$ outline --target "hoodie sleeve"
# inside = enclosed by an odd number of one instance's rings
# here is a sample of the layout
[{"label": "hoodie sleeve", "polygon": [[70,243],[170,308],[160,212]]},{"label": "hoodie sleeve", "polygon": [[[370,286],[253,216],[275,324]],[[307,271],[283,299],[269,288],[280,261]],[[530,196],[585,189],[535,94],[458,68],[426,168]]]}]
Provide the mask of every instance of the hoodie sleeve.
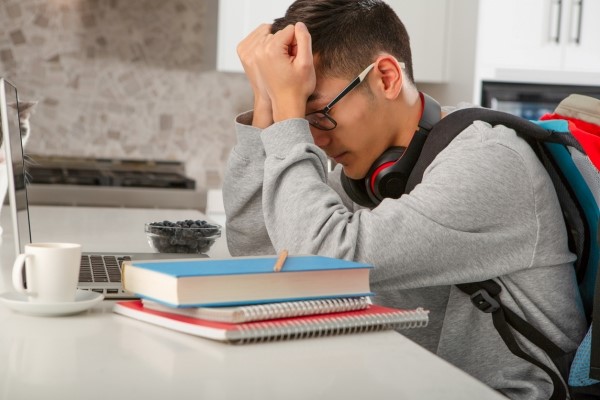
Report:
[{"label": "hoodie sleeve", "polygon": [[262,198],[265,154],[263,145],[260,137],[261,129],[251,126],[252,112],[247,112],[237,117],[235,126],[237,138],[237,143],[231,152],[223,184],[223,196],[226,215],[226,235],[230,254],[234,256],[274,254],[275,252],[265,226],[262,204]]}]

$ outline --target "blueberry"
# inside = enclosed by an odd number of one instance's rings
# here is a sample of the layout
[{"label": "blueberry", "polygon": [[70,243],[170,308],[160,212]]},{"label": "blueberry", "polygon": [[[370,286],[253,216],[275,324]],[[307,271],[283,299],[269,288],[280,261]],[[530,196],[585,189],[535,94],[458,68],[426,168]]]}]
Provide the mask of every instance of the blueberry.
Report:
[{"label": "blueberry", "polygon": [[193,220],[190,219],[173,222],[171,221],[153,222],[149,224],[147,231],[157,236],[150,236],[151,244],[160,252],[167,253],[202,253],[207,251],[214,242],[216,238],[220,236],[220,229],[217,225],[211,224],[203,220]]}]

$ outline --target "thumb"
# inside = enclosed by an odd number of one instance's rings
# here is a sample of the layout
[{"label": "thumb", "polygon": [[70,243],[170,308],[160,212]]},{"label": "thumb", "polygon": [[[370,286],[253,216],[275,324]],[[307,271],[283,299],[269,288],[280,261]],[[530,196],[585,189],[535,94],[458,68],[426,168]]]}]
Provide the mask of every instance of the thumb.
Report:
[{"label": "thumb", "polygon": [[313,61],[312,48],[312,43],[311,36],[306,26],[303,22],[297,22],[295,25],[295,35],[297,46],[296,54],[296,58],[300,61],[304,63],[308,63],[312,65]]}]

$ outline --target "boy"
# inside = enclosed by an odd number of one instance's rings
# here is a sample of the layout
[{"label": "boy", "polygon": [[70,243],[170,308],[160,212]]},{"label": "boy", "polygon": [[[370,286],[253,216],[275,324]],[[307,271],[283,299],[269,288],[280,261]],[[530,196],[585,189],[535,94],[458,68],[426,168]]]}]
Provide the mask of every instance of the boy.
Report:
[{"label": "boy", "polygon": [[[567,352],[575,349],[585,332],[585,324],[560,207],[550,179],[531,148],[510,129],[476,121],[439,154],[427,170],[420,185],[398,198],[382,198],[372,183],[388,163],[379,157],[414,149],[412,140],[430,109],[414,83],[408,33],[392,9],[379,0],[298,0],[272,26],[262,25],[241,42],[237,50],[254,92],[254,111],[237,117],[238,143],[232,152],[224,184],[228,244],[232,255],[271,254],[286,247],[292,255],[309,253],[367,262],[375,266],[370,279],[377,303],[400,308],[423,306],[431,310],[429,328],[403,334],[513,399],[549,399],[553,383],[543,371],[512,354],[494,329],[491,316],[476,309],[468,296],[451,285],[496,278],[502,287],[502,302],[534,325]],[[372,204],[365,209],[348,189],[347,182],[363,182]],[[523,340],[520,345],[548,366],[552,363],[544,354]],[[339,165],[327,175],[327,155]],[[445,116],[438,109],[436,119]]]}]

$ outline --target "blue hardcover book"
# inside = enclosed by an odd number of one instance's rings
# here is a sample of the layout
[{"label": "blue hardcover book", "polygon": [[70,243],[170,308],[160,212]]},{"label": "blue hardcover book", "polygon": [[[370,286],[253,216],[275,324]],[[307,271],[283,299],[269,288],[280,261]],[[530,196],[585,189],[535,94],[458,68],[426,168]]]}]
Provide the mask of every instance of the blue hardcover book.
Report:
[{"label": "blue hardcover book", "polygon": [[211,259],[207,258],[145,261],[132,261],[123,263],[123,283],[124,289],[140,297],[150,299],[173,307],[226,306],[331,298],[366,296],[371,295],[369,284],[369,270],[373,268],[371,265],[321,256],[291,256],[287,258],[281,271],[275,273],[274,266],[278,257],[238,257],[223,259]]}]

